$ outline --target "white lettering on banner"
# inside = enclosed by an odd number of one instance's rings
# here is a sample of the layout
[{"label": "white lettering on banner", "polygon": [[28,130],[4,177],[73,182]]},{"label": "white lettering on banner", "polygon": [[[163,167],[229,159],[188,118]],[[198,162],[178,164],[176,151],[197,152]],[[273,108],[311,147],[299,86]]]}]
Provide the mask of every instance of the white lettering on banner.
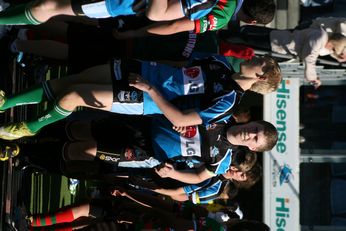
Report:
[{"label": "white lettering on banner", "polygon": [[182,69],[183,73],[184,85],[184,95],[199,94],[203,94],[204,92],[204,83],[203,74],[201,68],[202,67],[196,66],[193,67],[185,68]]},{"label": "white lettering on banner", "polygon": [[185,134],[181,135],[180,136],[180,141],[182,156],[188,157],[193,156],[201,157],[201,150],[200,133],[199,135],[198,127],[194,126],[189,126],[191,127],[187,127],[186,130]]}]

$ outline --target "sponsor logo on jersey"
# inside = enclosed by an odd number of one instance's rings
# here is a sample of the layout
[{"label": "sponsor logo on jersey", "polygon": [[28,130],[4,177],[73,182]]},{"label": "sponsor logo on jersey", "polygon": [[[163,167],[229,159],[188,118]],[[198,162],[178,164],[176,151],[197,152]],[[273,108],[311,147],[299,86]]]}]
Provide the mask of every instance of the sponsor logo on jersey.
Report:
[{"label": "sponsor logo on jersey", "polygon": [[191,78],[195,78],[199,76],[200,72],[200,68],[198,67],[192,67],[184,69],[184,74],[187,76]]},{"label": "sponsor logo on jersey", "polygon": [[196,156],[201,157],[201,146],[200,135],[197,127],[195,126],[189,126],[188,128],[187,126],[186,132],[182,135],[180,135],[180,139],[181,145],[182,156],[188,157],[192,156]]},{"label": "sponsor logo on jersey", "polygon": [[135,91],[120,91],[118,94],[118,100],[121,102],[137,102],[138,100],[138,93]]},{"label": "sponsor logo on jersey", "polygon": [[195,136],[197,132],[197,127],[195,126],[189,126],[186,128],[186,132],[182,135],[187,138],[191,138]]},{"label": "sponsor logo on jersey", "polygon": [[114,157],[103,155],[105,154],[103,154],[99,156],[99,159],[104,161],[117,162],[121,159],[119,158]]},{"label": "sponsor logo on jersey", "polygon": [[184,89],[184,95],[199,94],[205,93],[204,92],[204,83],[203,74],[200,66],[193,66],[195,67],[183,68],[182,71],[183,69]]}]

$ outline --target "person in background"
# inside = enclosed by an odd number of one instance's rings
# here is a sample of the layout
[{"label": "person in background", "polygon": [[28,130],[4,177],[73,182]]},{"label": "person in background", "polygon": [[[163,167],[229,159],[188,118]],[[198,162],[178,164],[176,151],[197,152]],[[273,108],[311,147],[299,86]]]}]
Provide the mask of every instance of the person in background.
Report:
[{"label": "person in background", "polygon": [[225,31],[222,36],[228,43],[245,44],[254,48],[261,49],[278,53],[296,56],[304,63],[305,69],[304,75],[306,80],[312,84],[317,88],[321,85],[321,81],[318,76],[316,70],[316,62],[318,57],[329,55],[339,62],[346,62],[346,37],[339,33],[334,33],[328,34],[323,28],[319,27],[318,28],[310,27],[300,30],[279,30],[270,28],[247,25],[242,27],[237,31]]}]

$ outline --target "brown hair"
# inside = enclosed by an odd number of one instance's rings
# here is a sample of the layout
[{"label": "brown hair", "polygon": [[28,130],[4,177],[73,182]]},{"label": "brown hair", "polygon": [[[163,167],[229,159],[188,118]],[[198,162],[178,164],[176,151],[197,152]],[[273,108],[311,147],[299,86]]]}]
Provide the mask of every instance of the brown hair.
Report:
[{"label": "brown hair", "polygon": [[271,57],[267,55],[266,55],[262,58],[264,58],[265,65],[263,68],[265,81],[258,81],[253,84],[249,90],[262,94],[266,94],[277,90],[282,80],[281,70],[279,65],[277,61]]},{"label": "brown hair", "polygon": [[242,181],[236,181],[234,182],[238,189],[239,188],[243,188],[247,189],[251,187],[257,183],[260,179],[262,176],[262,168],[260,164],[256,163],[250,170],[245,172],[247,179],[248,180]]},{"label": "brown hair", "polygon": [[261,178],[263,174],[262,172],[262,168],[260,164],[256,163],[250,170],[245,172],[247,179],[244,181],[229,180],[225,187],[223,191],[220,195],[219,198],[224,198],[231,199],[235,197],[239,192],[240,189],[248,189],[250,188],[258,182]]},{"label": "brown hair", "polygon": [[244,146],[239,146],[235,148],[233,148],[232,159],[232,161],[231,166],[232,166],[236,167],[239,171],[244,172],[249,171],[255,164],[257,160],[257,154],[246,147]]},{"label": "brown hair", "polygon": [[243,4],[242,5],[242,9],[243,13],[253,20],[256,20],[257,23],[262,24],[266,24],[270,23],[273,19],[275,15],[276,5],[274,1],[272,0],[244,0]]}]

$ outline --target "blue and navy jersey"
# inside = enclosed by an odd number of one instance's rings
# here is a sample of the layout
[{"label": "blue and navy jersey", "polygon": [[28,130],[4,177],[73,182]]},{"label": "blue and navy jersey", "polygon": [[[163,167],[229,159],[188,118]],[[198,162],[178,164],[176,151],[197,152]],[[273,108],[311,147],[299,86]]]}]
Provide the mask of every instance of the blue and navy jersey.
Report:
[{"label": "blue and navy jersey", "polygon": [[185,16],[188,18],[192,20],[195,20],[200,18],[206,15],[212,11],[212,10],[216,5],[219,0],[181,0],[182,9]]},{"label": "blue and navy jersey", "polygon": [[[188,67],[178,68],[154,62],[142,62],[142,76],[157,88],[165,98],[182,110],[192,109],[198,112],[205,126],[209,125],[213,123],[229,119],[240,100],[244,92],[241,88],[231,77],[235,72],[228,62],[226,58],[222,56],[212,56],[210,57],[193,60]],[[162,113],[158,108],[149,95],[144,93],[144,114],[151,114]]]},{"label": "blue and navy jersey", "polygon": [[232,144],[230,144],[226,138],[226,127],[224,124],[220,124],[213,126],[206,127],[201,125],[199,126],[190,126],[185,134],[180,134],[172,129],[172,124],[164,117],[162,118],[154,118],[152,122],[152,141],[156,159],[160,161],[164,161],[168,159],[172,160],[174,162],[184,162],[191,168],[196,168],[203,165],[211,172],[215,174],[221,174],[226,173],[229,168],[232,161]]},{"label": "blue and navy jersey", "polygon": [[226,179],[221,175],[219,175],[204,181],[198,184],[194,185],[188,185],[183,187],[183,188],[185,192],[191,199],[194,204],[206,204],[218,198],[223,191],[229,181]]}]

